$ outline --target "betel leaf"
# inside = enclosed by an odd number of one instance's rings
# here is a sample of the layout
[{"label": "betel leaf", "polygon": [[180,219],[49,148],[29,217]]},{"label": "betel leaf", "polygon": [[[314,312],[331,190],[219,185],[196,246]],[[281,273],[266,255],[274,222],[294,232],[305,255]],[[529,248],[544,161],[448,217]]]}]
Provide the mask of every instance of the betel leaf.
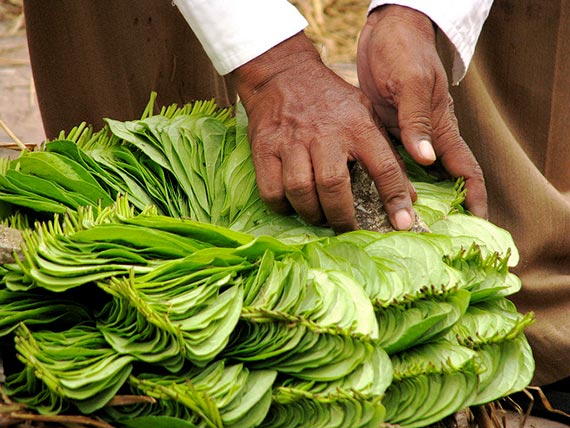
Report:
[{"label": "betel leaf", "polygon": [[31,332],[25,325],[21,324],[16,331],[16,349],[22,362],[36,372],[38,377],[49,390],[50,394],[74,401],[75,405],[84,413],[90,413],[102,407],[115,395],[126,379],[132,369],[132,358],[118,355],[110,349],[99,332],[93,327],[86,325],[79,325],[63,332],[56,333],[47,331],[39,332]]},{"label": "betel leaf", "polygon": [[265,428],[293,428],[309,426],[316,428],[373,428],[381,425],[384,419],[385,410],[381,403],[373,400],[359,399],[349,396],[341,397],[335,400],[316,396],[313,400],[310,396],[301,398],[296,396],[289,398],[281,394],[275,400],[266,420],[259,426]]},{"label": "betel leaf", "polygon": [[450,182],[431,183],[414,181],[413,184],[417,192],[418,197],[414,204],[414,209],[421,219],[430,227],[436,221],[446,217],[452,213],[462,210],[460,205],[464,198],[463,190],[456,183]]},{"label": "betel leaf", "polygon": [[70,208],[76,208],[83,205],[90,205],[97,202],[88,199],[79,193],[69,191],[53,181],[32,175],[26,175],[14,170],[9,170],[4,177],[6,181],[4,183],[8,182],[15,187],[20,187],[19,192],[27,191],[27,194],[33,197],[39,192],[42,196],[40,196],[60,203]]},{"label": "betel leaf", "polygon": [[63,139],[48,142],[45,146],[45,150],[48,152],[53,152],[74,160],[86,169],[110,195],[112,199],[115,199],[120,190],[115,179],[109,174],[105,170],[101,165],[79,148],[76,142]]},{"label": "betel leaf", "polygon": [[137,131],[142,131],[143,127],[131,122],[122,122],[110,119],[105,119],[106,122],[112,134],[125,141],[129,142],[138,148],[143,152],[151,159],[165,169],[170,169],[169,163],[163,153],[162,150],[157,148],[150,144],[146,138],[141,137]]},{"label": "betel leaf", "polygon": [[38,151],[32,155],[25,152],[19,157],[13,161],[13,169],[24,174],[39,176],[52,181],[57,184],[68,190],[76,192],[87,197],[96,203],[99,201],[105,204],[111,204],[114,202],[88,171],[75,161],[55,153]]},{"label": "betel leaf", "polygon": [[50,325],[54,328],[73,325],[91,319],[91,314],[87,308],[74,301],[63,299],[58,296],[52,296],[39,293],[19,291],[12,291],[5,289],[0,289],[0,311],[2,315],[0,318],[0,337],[5,336],[17,329],[20,322],[25,322],[28,326],[37,325]]},{"label": "betel leaf", "polygon": [[517,265],[519,261],[519,255],[512,237],[509,232],[481,218],[465,214],[458,213],[447,217],[436,222],[430,226],[432,232],[449,236],[453,238],[452,242],[453,246],[456,250],[454,253],[470,248],[474,242],[482,249],[484,257],[496,253],[503,255],[510,254],[508,265],[512,267]]},{"label": "betel leaf", "polygon": [[443,340],[439,340],[391,356],[394,369],[394,381],[387,390],[384,401],[387,411],[386,418],[387,422],[408,427],[422,427],[438,421],[468,405],[475,395],[478,383],[478,368],[476,362],[476,352],[467,348]]},{"label": "betel leaf", "polygon": [[232,426],[247,428],[257,426],[266,415],[269,409],[271,389],[277,373],[273,371],[260,371],[250,370],[241,364],[231,364],[223,360],[219,360],[201,369],[193,368],[183,370],[177,375],[161,376],[149,373],[131,378],[130,382],[143,392],[159,398],[177,402],[188,408],[192,420],[201,419],[199,426],[225,427]]},{"label": "betel leaf", "polygon": [[475,362],[476,352],[471,349],[443,339],[438,340],[415,347],[390,356],[393,366],[395,380],[410,378],[425,374],[436,373],[443,373],[461,371],[476,372],[477,368]]},{"label": "betel leaf", "polygon": [[407,378],[393,383],[388,390],[383,402],[387,410],[385,420],[389,423],[405,427],[416,428],[427,426],[439,421],[468,406],[476,392],[478,378],[476,373],[470,372],[447,372],[443,373],[422,374],[415,377]]},{"label": "betel leaf", "polygon": [[444,257],[447,253],[448,239],[444,236],[431,235],[408,232],[394,232],[378,236],[376,240],[363,247],[366,252],[380,262],[380,269],[385,271],[386,275],[397,276],[400,281],[393,281],[394,284],[402,283],[403,289],[395,289],[390,293],[391,283],[385,285],[381,295],[371,297],[385,302],[400,301],[407,296],[420,295],[425,288],[433,288],[437,290],[445,290],[456,286],[460,281],[460,274],[444,262]]},{"label": "betel leaf", "polygon": [[180,236],[185,236],[205,242],[218,247],[235,247],[247,244],[253,240],[253,236],[228,229],[224,227],[198,222],[188,219],[181,220],[163,216],[158,217],[142,215],[123,220],[129,224],[133,224],[175,233]]},{"label": "betel leaf", "polygon": [[[343,241],[333,238],[329,238],[318,244],[308,244],[303,247],[307,258],[311,263],[317,267],[326,268],[325,263],[331,263],[346,273],[351,273],[356,282],[364,288],[365,292],[375,306],[377,301],[374,297],[380,295],[388,282],[384,277],[376,260],[372,257],[361,247],[348,241]],[[390,285],[394,286],[393,281]]]},{"label": "betel leaf", "polygon": [[444,334],[455,325],[464,314],[469,304],[470,293],[464,290],[459,290],[437,297],[427,298],[413,301],[407,305],[395,305],[378,309],[376,314],[380,330],[379,335],[379,343],[388,353],[392,354],[423,343],[436,339]]},{"label": "betel leaf", "polygon": [[524,335],[520,334],[516,338],[483,345],[477,349],[478,358],[484,370],[480,376],[480,383],[477,389],[477,394],[468,405],[479,405],[488,403],[524,389],[531,383],[535,367],[532,351],[528,342]]},{"label": "betel leaf", "polygon": [[466,250],[461,249],[456,255],[449,257],[445,256],[445,262],[460,272],[462,276],[462,288],[468,289],[471,294],[471,302],[474,303],[487,300],[511,295],[519,291],[522,284],[519,278],[509,271],[508,260],[509,260],[510,250],[503,256],[496,252],[489,254],[485,256],[480,246],[474,243]]},{"label": "betel leaf", "polygon": [[463,317],[455,324],[452,330],[449,334],[449,339],[455,338],[462,344],[471,348],[477,348],[489,343],[496,343],[517,338],[526,328],[534,322],[534,317],[533,313],[522,314],[518,312],[514,304],[509,300],[505,298],[496,298],[491,300],[480,302],[470,305]]}]

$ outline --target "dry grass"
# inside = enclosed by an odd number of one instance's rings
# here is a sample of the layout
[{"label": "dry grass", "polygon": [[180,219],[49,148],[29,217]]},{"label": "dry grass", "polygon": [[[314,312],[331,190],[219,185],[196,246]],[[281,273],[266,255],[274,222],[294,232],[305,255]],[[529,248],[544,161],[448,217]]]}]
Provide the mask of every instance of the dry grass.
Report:
[{"label": "dry grass", "polygon": [[358,36],[365,21],[369,0],[290,0],[305,17],[309,23],[307,34],[319,49],[324,60],[328,63],[354,63]]},{"label": "dry grass", "polygon": [[24,29],[24,21],[23,8],[22,4],[23,0],[0,0],[0,22],[4,24],[4,35],[12,35]]}]

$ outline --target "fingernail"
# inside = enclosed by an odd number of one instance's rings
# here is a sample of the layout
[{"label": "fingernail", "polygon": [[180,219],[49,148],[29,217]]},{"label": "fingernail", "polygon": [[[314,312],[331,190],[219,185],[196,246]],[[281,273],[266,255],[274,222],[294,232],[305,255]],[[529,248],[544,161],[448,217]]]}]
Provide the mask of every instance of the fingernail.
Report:
[{"label": "fingernail", "polygon": [[409,212],[405,209],[401,209],[395,213],[394,218],[394,226],[399,230],[410,230],[413,224],[413,219]]},{"label": "fingernail", "polygon": [[436,160],[436,155],[432,145],[428,140],[421,140],[418,144],[418,149],[421,155],[425,160],[433,162]]}]

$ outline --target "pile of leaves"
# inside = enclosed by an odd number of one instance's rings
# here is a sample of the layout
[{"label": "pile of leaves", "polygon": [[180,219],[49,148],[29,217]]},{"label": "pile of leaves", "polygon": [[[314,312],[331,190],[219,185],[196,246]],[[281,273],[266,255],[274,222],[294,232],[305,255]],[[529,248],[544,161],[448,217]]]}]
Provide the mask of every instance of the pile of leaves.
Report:
[{"label": "pile of leaves", "polygon": [[240,427],[377,427],[385,423],[417,428],[434,423],[466,407],[490,402],[528,386],[535,366],[523,329],[532,322],[532,314],[521,315],[506,297],[520,290],[520,280],[508,270],[518,262],[518,253],[509,233],[462,210],[465,193],[461,182],[438,181],[416,166],[409,169],[419,195],[415,208],[431,233],[356,231],[335,236],[331,230],[307,225],[297,217],[270,213],[257,193],[244,112],[219,109],[212,101],[164,108],[153,116],[153,98],[140,120],[125,122],[108,120],[105,129],[95,133],[83,124],[37,151],[0,163],[0,197],[6,225],[21,229],[24,239],[21,257],[1,267],[0,304],[0,339],[7,378],[1,389],[13,400],[43,415],[85,414],[118,427]]}]

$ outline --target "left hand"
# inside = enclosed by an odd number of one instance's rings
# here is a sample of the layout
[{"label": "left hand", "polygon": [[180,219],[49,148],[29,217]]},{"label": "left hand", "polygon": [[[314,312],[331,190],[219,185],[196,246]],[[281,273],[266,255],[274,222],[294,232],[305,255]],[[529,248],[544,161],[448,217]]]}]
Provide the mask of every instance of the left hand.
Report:
[{"label": "left hand", "polygon": [[403,6],[387,5],[375,9],[369,16],[360,37],[357,55],[357,68],[361,88],[373,103],[373,107],[381,122],[391,134],[400,139],[408,152],[419,164],[428,165],[434,162],[437,156],[448,173],[455,177],[464,177],[466,181],[466,206],[473,214],[487,218],[487,197],[482,171],[474,156],[460,134],[453,108],[453,101],[449,93],[447,76],[436,49],[434,28],[430,19],[420,12]]}]

